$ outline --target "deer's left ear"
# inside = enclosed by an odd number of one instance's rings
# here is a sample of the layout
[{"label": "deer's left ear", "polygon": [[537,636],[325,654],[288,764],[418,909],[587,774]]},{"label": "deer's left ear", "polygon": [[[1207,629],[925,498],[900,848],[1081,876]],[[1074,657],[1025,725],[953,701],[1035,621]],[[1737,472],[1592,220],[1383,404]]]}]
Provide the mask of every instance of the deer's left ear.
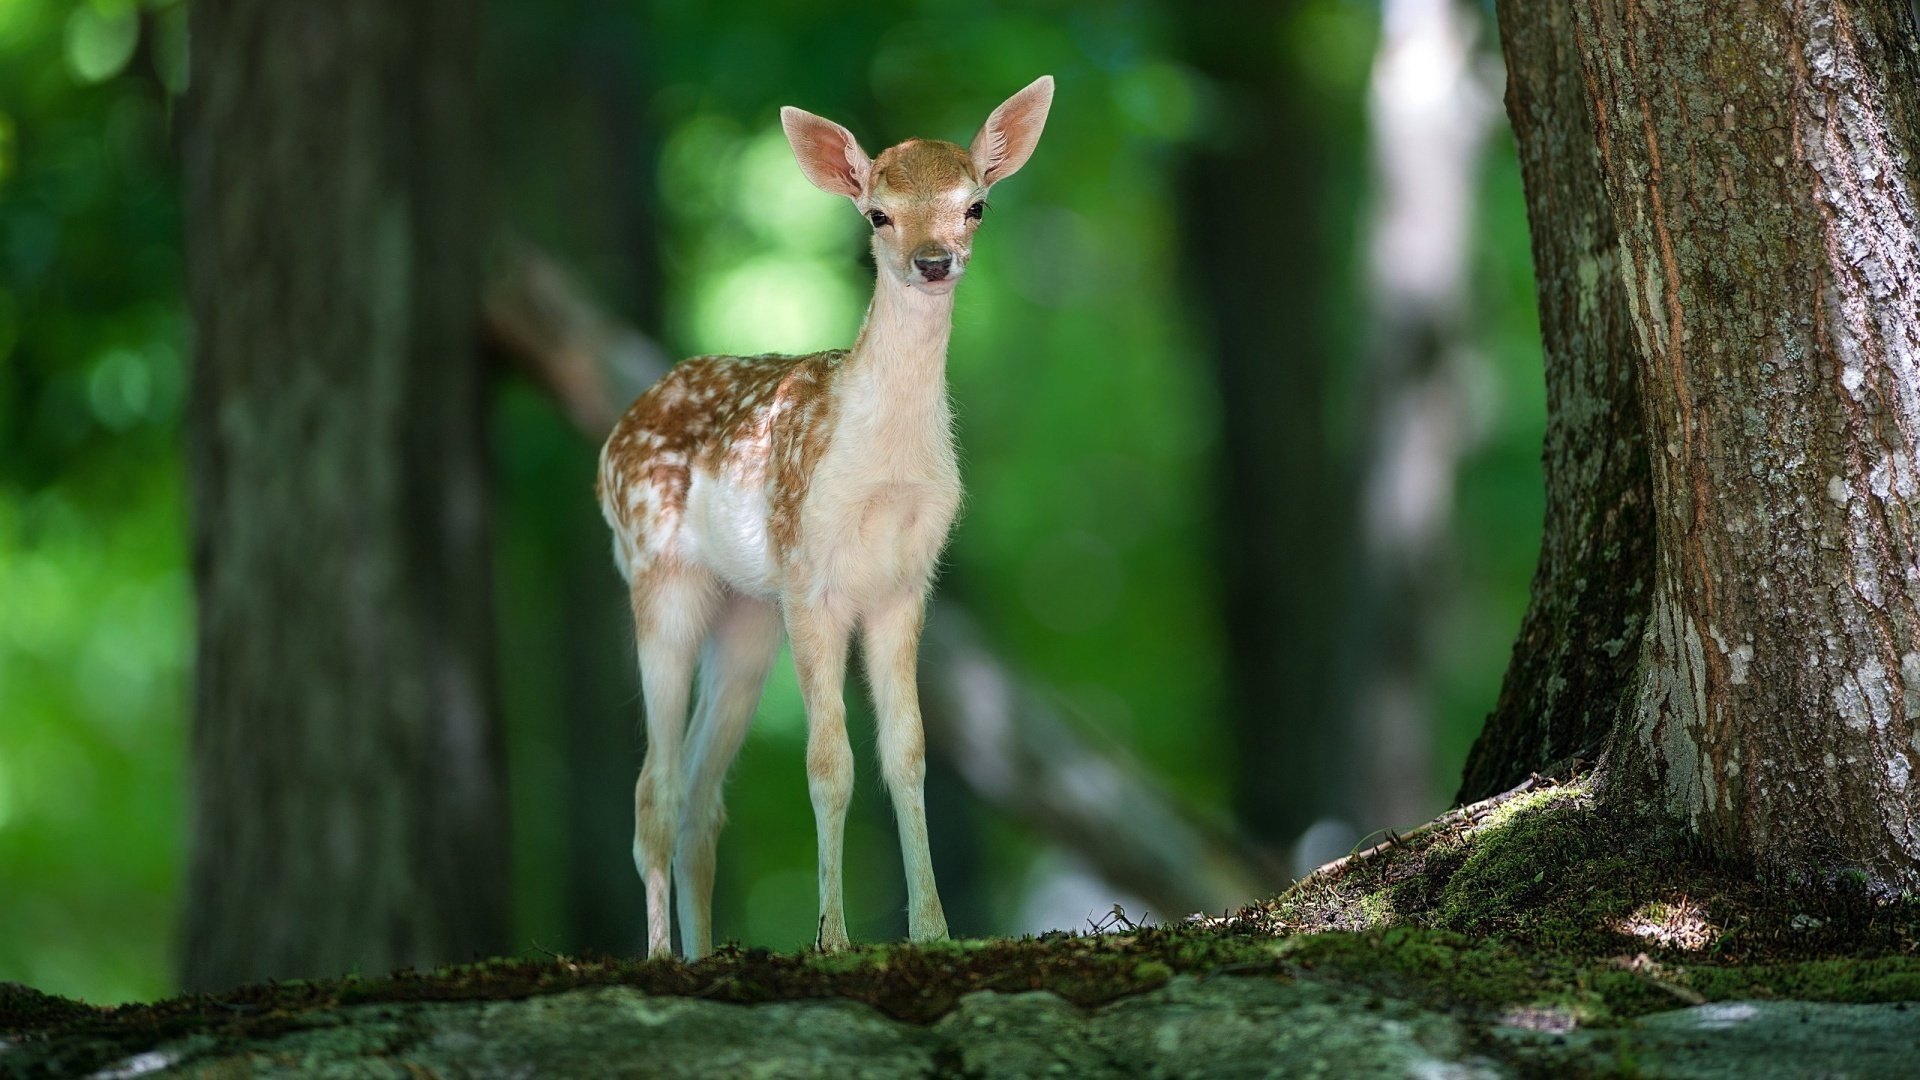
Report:
[{"label": "deer's left ear", "polygon": [[996,108],[971,143],[970,152],[984,187],[989,187],[1020,169],[1030,157],[1042,132],[1050,107],[1054,90],[1054,79],[1049,75],[1040,77]]}]

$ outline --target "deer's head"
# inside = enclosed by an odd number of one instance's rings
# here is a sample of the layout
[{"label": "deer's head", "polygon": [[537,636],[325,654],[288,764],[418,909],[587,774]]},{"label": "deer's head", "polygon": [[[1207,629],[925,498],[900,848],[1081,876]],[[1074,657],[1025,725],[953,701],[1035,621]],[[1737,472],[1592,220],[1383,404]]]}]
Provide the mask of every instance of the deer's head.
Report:
[{"label": "deer's head", "polygon": [[850,198],[873,226],[872,250],[878,270],[903,286],[933,293],[950,292],[964,272],[971,253],[972,238],[985,213],[987,194],[994,184],[1017,171],[1028,160],[1041,134],[1053,95],[1053,77],[1042,76],[995,109],[968,148],[942,141],[911,139],[883,151],[875,160],[868,157],[848,130],[837,123],[793,107],[781,109],[783,127],[804,174],[817,188]]}]

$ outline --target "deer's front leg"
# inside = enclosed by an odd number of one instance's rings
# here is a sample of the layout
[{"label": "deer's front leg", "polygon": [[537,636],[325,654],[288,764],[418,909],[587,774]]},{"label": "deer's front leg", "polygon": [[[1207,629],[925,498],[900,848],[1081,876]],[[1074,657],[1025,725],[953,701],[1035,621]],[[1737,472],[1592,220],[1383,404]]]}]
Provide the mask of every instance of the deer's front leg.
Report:
[{"label": "deer's front leg", "polygon": [[917,942],[947,937],[947,925],[936,885],[929,849],[924,799],[925,743],[917,692],[917,654],[924,613],[924,596],[914,593],[899,597],[870,613],[864,623],[864,652],[875,706],[881,767],[897,820],[908,893],[909,937]]},{"label": "deer's front leg", "polygon": [[851,617],[822,606],[802,607],[795,604],[786,611],[786,621],[808,719],[807,765],[809,790],[816,820],[820,909],[817,944],[823,950],[840,950],[848,945],[842,892],[842,857],[844,825],[853,783],[853,761],[846,730],[843,691]]}]

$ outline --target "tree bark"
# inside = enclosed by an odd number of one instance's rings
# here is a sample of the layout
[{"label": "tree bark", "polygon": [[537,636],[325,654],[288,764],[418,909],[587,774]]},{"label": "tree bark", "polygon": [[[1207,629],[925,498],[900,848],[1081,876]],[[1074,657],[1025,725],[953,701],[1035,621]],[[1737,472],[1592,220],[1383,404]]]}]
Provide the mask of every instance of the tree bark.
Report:
[{"label": "tree bark", "polygon": [[1920,695],[1920,186],[1920,58],[1911,7],[1895,0],[1804,0],[1791,6],[1604,0],[1575,3],[1575,32],[1636,341],[1652,465],[1657,544],[1652,608],[1631,714],[1610,740],[1609,784],[1616,797],[1651,802],[1688,824],[1712,851],[1802,879],[1848,870],[1884,893],[1920,887],[1920,841],[1912,779]]},{"label": "tree bark", "polygon": [[1635,374],[1636,347],[1610,207],[1587,117],[1587,100],[1570,13],[1564,5],[1503,0],[1497,9],[1508,76],[1507,105],[1516,138],[1529,214],[1541,325],[1548,414],[1543,456],[1547,499],[1542,544],[1528,607],[1495,708],[1469,756],[1457,801],[1475,801],[1508,789],[1535,772],[1563,775],[1576,759],[1594,760],[1632,697],[1636,664],[1652,596],[1653,540],[1652,489]]},{"label": "tree bark", "polygon": [[199,0],[191,11],[195,67],[183,138],[190,309],[196,325],[189,428],[194,568],[199,615],[192,751],[195,785],[183,981],[192,988],[224,987],[243,980],[366,971],[492,954],[505,946],[508,888],[502,758],[493,690],[482,365],[476,363],[474,71],[477,8],[467,0],[286,5]]}]

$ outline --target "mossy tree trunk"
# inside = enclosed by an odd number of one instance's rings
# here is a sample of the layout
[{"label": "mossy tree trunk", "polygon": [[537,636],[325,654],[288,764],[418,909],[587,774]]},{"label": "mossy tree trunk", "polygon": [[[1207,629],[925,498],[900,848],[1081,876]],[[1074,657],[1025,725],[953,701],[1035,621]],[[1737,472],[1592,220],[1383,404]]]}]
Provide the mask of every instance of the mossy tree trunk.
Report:
[{"label": "mossy tree trunk", "polygon": [[1497,703],[1467,761],[1459,800],[1474,801],[1510,788],[1533,772],[1562,773],[1577,759],[1594,760],[1632,695],[1633,679],[1650,602],[1653,559],[1652,489],[1635,374],[1636,347],[1611,211],[1587,117],[1587,101],[1571,13],[1563,4],[1502,0],[1497,11],[1508,75],[1507,106],[1516,139],[1529,213],[1543,343],[1548,415],[1543,457],[1547,512],[1531,599]]},{"label": "mossy tree trunk", "polygon": [[192,746],[194,815],[183,976],[190,988],[221,988],[260,977],[321,975],[491,954],[505,944],[507,893],[503,768],[493,691],[482,366],[475,361],[478,290],[474,251],[476,6],[468,0],[359,0],[322,6],[197,0],[191,13],[195,71],[183,132],[190,308],[196,326],[189,426],[194,570],[199,614]]},{"label": "mossy tree trunk", "polygon": [[1920,715],[1920,222],[1920,50],[1910,6],[1894,0],[1812,0],[1787,6],[1593,0],[1574,4],[1581,74],[1622,257],[1618,269],[1632,317],[1652,467],[1657,544],[1652,608],[1630,713],[1611,738],[1608,782],[1618,794],[1655,803],[1687,822],[1711,850],[1790,874],[1856,870],[1881,890],[1920,888],[1920,837],[1913,775]]},{"label": "mossy tree trunk", "polygon": [[1499,705],[1469,764],[1462,797],[1474,797],[1605,747],[1602,789],[1615,803],[1658,810],[1686,825],[1710,851],[1784,877],[1815,878],[1853,870],[1882,892],[1920,887],[1920,842],[1911,783],[1920,698],[1920,156],[1920,52],[1911,5],[1880,0],[1825,0],[1768,8],[1594,0],[1566,6],[1501,5],[1510,76],[1509,105],[1526,171],[1550,386],[1547,535],[1533,601]]}]

